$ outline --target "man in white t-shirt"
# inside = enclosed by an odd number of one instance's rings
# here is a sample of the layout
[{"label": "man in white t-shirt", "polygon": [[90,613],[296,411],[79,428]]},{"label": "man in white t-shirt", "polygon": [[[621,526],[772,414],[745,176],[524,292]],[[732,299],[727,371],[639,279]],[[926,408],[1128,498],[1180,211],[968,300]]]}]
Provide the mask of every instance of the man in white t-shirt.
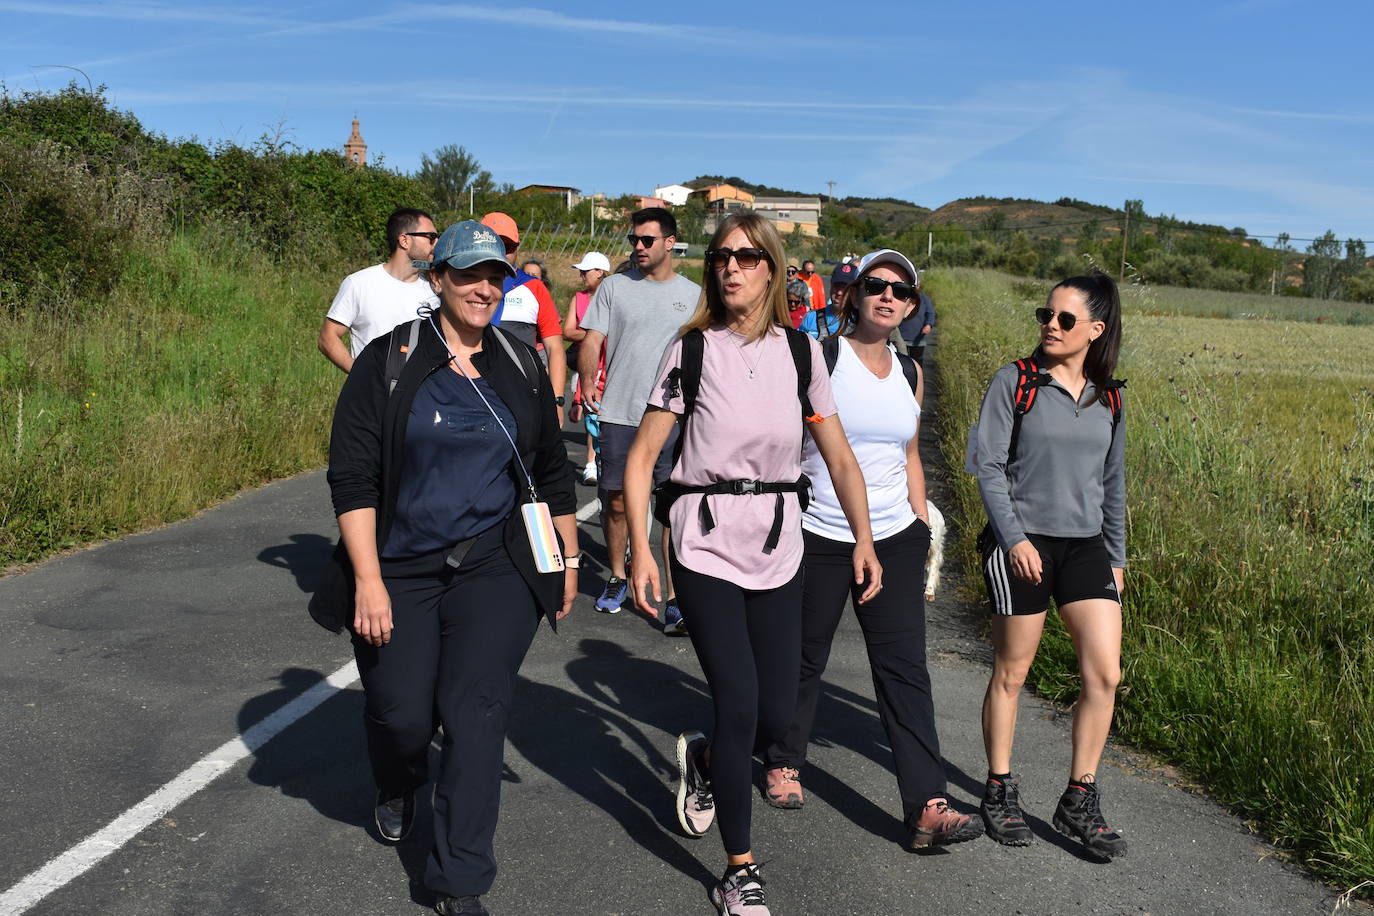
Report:
[{"label": "man in white t-shirt", "polygon": [[[413,262],[428,263],[439,235],[431,217],[422,210],[402,208],[391,213],[386,226],[389,255],[387,260],[349,275],[342,282],[319,332],[317,345],[321,352],[344,372],[350,371],[353,362],[370,340],[387,333],[399,324],[415,318],[420,305],[436,301],[424,271]],[[344,345],[345,335],[349,336],[349,346]]]}]

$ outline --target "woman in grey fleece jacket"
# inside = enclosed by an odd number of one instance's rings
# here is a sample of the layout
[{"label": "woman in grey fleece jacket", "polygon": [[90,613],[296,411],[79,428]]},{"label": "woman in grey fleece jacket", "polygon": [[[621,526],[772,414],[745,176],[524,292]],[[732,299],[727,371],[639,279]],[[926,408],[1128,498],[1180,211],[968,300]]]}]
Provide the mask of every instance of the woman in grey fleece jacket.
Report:
[{"label": "woman in grey fleece jacket", "polygon": [[1095,776],[1111,722],[1119,679],[1122,621],[1120,598],[1125,566],[1125,428],[1113,379],[1121,338],[1120,299],[1114,282],[1104,274],[1067,278],[1051,291],[1046,306],[1035,313],[1041,324],[1040,344],[1032,357],[1042,381],[1013,436],[1019,370],[1015,364],[1003,367],[995,376],[983,401],[977,432],[978,480],[989,523],[979,543],[992,607],[993,668],[983,707],[983,730],[989,770],[982,810],[988,834],[1005,845],[1028,845],[1032,836],[1018,802],[1019,779],[1010,773],[1018,696],[1039,645],[1050,600],[1054,601],[1077,652],[1083,686],[1074,713],[1069,781],[1053,819],[1055,827],[1104,859],[1125,853],[1125,839],[1102,819]]}]

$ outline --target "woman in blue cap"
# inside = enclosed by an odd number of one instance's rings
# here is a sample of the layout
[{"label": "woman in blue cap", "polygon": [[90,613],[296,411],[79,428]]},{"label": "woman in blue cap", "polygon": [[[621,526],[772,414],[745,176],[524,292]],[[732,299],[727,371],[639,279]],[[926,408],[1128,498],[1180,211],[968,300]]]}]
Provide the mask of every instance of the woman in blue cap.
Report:
[{"label": "woman in blue cap", "polygon": [[[328,478],[342,536],[333,578],[353,585],[354,602],[311,611],[326,625],[349,627],[364,691],[368,751],[378,791],[374,817],[382,839],[396,843],[405,837],[414,818],[416,793],[428,780],[428,750],[437,725],[443,724],[442,752],[433,795],[434,840],[424,878],[440,914],[486,915],[479,898],[492,886],[496,870],[492,844],[497,819],[504,743],[515,676],[543,615],[552,625],[569,612],[576,587],[575,482],[559,430],[553,386],[532,349],[489,323],[511,269],[499,236],[478,222],[464,221],[446,229],[435,247],[430,277],[440,307],[372,342],[360,355],[342,389],[333,420]],[[558,558],[548,516],[571,555]]]}]

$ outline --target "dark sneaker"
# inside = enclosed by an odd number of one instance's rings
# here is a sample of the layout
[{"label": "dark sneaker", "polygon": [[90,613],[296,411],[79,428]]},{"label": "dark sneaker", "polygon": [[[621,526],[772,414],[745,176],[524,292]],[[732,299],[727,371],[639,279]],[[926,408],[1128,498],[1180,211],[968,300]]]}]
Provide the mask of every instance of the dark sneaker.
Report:
[{"label": "dark sneaker", "polygon": [[627,591],[627,582],[624,578],[610,577],[607,582],[602,594],[596,599],[595,606],[597,611],[610,614],[619,613],[626,597]]},{"label": "dark sneaker", "polygon": [[701,770],[701,765],[707,745],[707,740],[701,732],[682,733],[677,740],[677,760],[680,778],[677,793],[677,815],[683,830],[691,837],[700,837],[710,828],[715,816],[713,796],[709,779]]},{"label": "dark sneaker", "polygon": [[765,901],[763,890],[764,881],[759,872],[760,865],[755,863],[729,867],[719,883],[711,888],[710,898],[720,916],[771,916]]},{"label": "dark sneaker", "polygon": [[950,807],[944,798],[933,800],[925,806],[919,819],[911,827],[908,848],[915,849],[959,843],[975,839],[983,835],[985,826],[980,818],[961,813]]},{"label": "dark sneaker", "polygon": [[1031,844],[1033,835],[1025,820],[1024,814],[1019,803],[1019,777],[1012,777],[1006,780],[989,779],[985,785],[985,794],[979,810],[988,835],[1000,844],[1012,846],[1026,846]]},{"label": "dark sneaker", "polygon": [[410,791],[399,797],[391,799],[385,799],[382,792],[378,793],[374,810],[374,817],[379,833],[384,840],[391,842],[398,842],[404,839],[410,831],[414,820],[414,792]]},{"label": "dark sneaker", "polygon": [[804,793],[799,778],[799,769],[789,766],[765,769],[764,797],[767,803],[773,807],[785,809],[800,809],[804,803]]},{"label": "dark sneaker", "polygon": [[1119,832],[1107,825],[1100,811],[1100,792],[1094,783],[1082,784],[1070,783],[1059,801],[1053,820],[1053,826],[1061,833],[1080,842],[1091,852],[1105,859],[1110,859],[1124,855],[1127,848],[1126,841]]},{"label": "dark sneaker", "polygon": [[489,916],[488,910],[482,905],[478,896],[465,896],[455,897],[443,895],[436,900],[433,909],[442,916]]},{"label": "dark sneaker", "polygon": [[665,605],[664,612],[664,624],[663,633],[667,636],[687,635],[687,626],[675,599],[669,599]]}]

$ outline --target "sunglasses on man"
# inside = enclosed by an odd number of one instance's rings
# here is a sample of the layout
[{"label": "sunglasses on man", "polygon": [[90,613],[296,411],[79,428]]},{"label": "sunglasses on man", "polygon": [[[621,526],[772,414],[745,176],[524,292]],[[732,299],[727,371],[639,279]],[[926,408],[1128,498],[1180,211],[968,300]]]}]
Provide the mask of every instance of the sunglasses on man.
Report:
[{"label": "sunglasses on man", "polygon": [[[1057,317],[1059,326],[1064,331],[1071,331],[1080,319],[1076,314],[1064,311],[1056,313],[1047,307],[1042,307],[1035,310],[1035,315],[1040,325],[1047,325]],[[1090,321],[1094,319],[1089,318],[1082,320]]]},{"label": "sunglasses on man", "polygon": [[437,241],[440,237],[440,233],[431,231],[429,232],[408,232],[402,234],[415,237],[423,237],[427,239],[432,243]]},{"label": "sunglasses on man", "polygon": [[637,235],[632,233],[627,236],[627,240],[633,250],[641,245],[646,249],[651,248],[660,239],[665,237],[649,235]]},{"label": "sunglasses on man", "polygon": [[901,281],[890,281],[874,276],[868,276],[862,280],[862,290],[865,296],[881,296],[887,288],[891,286],[893,298],[902,301],[911,301],[919,295],[918,287],[913,284]]},{"label": "sunglasses on man", "polygon": [[738,249],[718,248],[705,251],[705,260],[707,265],[714,268],[724,270],[727,266],[732,256],[740,268],[746,270],[755,269],[762,261],[768,257],[766,250],[761,248],[742,248]]}]

